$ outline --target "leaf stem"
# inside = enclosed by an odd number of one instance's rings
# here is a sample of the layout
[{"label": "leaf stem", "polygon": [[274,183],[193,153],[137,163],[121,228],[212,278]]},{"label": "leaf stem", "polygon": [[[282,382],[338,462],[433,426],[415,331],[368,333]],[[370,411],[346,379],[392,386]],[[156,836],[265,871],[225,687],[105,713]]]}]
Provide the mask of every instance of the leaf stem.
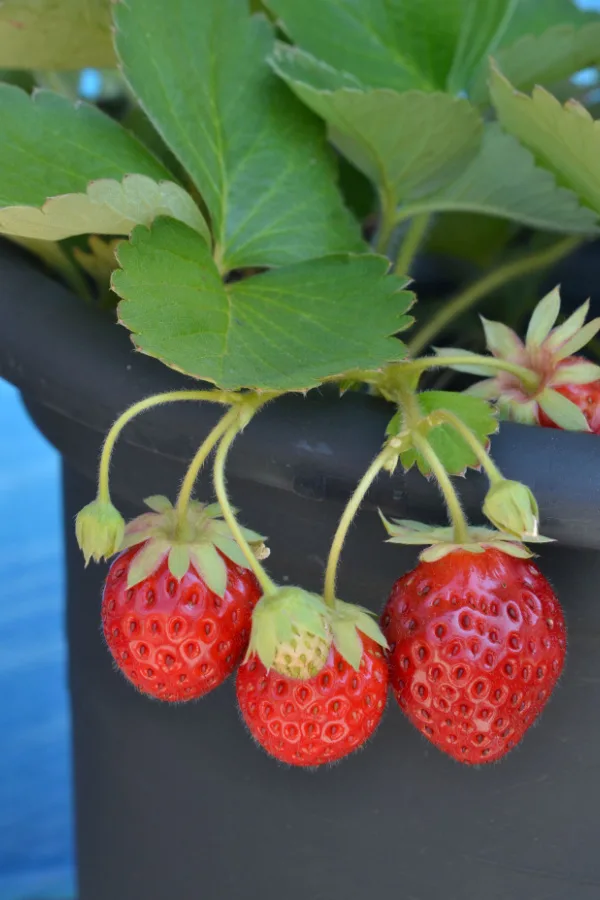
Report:
[{"label": "leaf stem", "polygon": [[[257,559],[245,538],[235,517],[227,492],[225,478],[225,463],[232,444],[239,432],[239,423],[234,423],[226,432],[220,443],[215,456],[213,475],[215,493],[219,502],[223,517],[248,563],[249,567],[254,573],[265,594],[275,593],[277,587]],[[244,424],[249,422],[247,417]]]},{"label": "leaf stem", "polygon": [[436,338],[453,320],[473,307],[477,302],[496,289],[518,278],[548,267],[556,263],[577,248],[583,242],[581,237],[568,237],[544,249],[509,262],[486,274],[448,301],[430,321],[424,325],[409,344],[409,353],[414,356],[418,354]]},{"label": "leaf stem", "polygon": [[347,505],[340,520],[334,536],[329,554],[325,575],[323,597],[326,604],[331,607],[335,606],[336,592],[336,579],[339,562],[344,543],[349,529],[367,492],[379,473],[394,453],[394,451],[387,445],[374,459],[360,480]]},{"label": "leaf stem", "polygon": [[101,456],[98,479],[98,500],[110,503],[109,476],[110,464],[115,444],[123,428],[137,415],[159,405],[180,401],[205,401],[226,404],[237,400],[237,396],[214,390],[180,390],[151,396],[134,404],[122,413],[111,426],[104,443]]},{"label": "leaf stem", "polygon": [[390,192],[384,189],[381,193],[381,214],[379,226],[375,242],[375,251],[382,254],[386,253],[388,246],[395,224],[396,213],[395,206],[390,196]]},{"label": "leaf stem", "polygon": [[178,529],[184,529],[186,521],[186,515],[196,480],[204,463],[214,448],[235,421],[238,415],[238,409],[235,405],[221,418],[209,433],[198,450],[189,466],[181,486],[176,503]]},{"label": "leaf stem", "polygon": [[412,369],[423,370],[430,368],[445,367],[479,365],[489,368],[507,372],[514,375],[529,389],[535,391],[539,385],[539,378],[533,371],[524,367],[496,357],[474,354],[466,356],[458,354],[454,356],[423,357],[398,364]]},{"label": "leaf stem", "polygon": [[469,539],[468,524],[450,477],[443,464],[427,439],[416,429],[411,435],[414,447],[419,451],[430,467],[437,481],[446,503],[454,534],[454,542],[458,544],[468,543]]},{"label": "leaf stem", "polygon": [[403,240],[397,260],[394,269],[395,274],[402,275],[410,275],[410,270],[424,238],[425,238],[431,217],[429,213],[422,213],[413,218]]},{"label": "leaf stem", "polygon": [[428,420],[433,427],[437,425],[445,422],[452,426],[461,436],[470,447],[489,478],[490,484],[494,484],[505,479],[503,475],[490,457],[483,445],[469,427],[457,416],[453,413],[447,410],[438,410],[431,414]]}]

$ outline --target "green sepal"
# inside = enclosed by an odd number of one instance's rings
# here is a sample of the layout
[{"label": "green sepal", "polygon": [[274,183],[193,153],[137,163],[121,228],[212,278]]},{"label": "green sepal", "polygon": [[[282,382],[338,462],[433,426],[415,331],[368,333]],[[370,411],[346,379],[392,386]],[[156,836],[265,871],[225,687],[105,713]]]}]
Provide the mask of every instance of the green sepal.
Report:
[{"label": "green sepal", "polygon": [[589,432],[590,428],[588,423],[583,413],[576,404],[566,397],[551,388],[546,388],[537,398],[539,405],[544,412],[556,425],[565,430]]},{"label": "green sepal", "polygon": [[[484,527],[468,527],[469,542],[457,543],[454,539],[454,529],[450,526],[439,527],[412,520],[387,520],[380,511],[380,516],[389,536],[387,542],[408,545],[428,545],[419,555],[421,560],[431,562],[439,559],[457,550],[462,550],[473,553],[480,553],[489,548],[494,548],[514,557],[527,558],[534,554],[512,535]],[[523,538],[529,543],[549,543],[553,540],[538,534]]]},{"label": "green sepal", "polygon": [[330,614],[330,625],[333,635],[334,644],[339,653],[355,670],[359,669],[363,651],[363,645],[360,635],[361,633],[370,638],[382,647],[387,648],[388,643],[372,613],[365,608],[336,599],[334,607]]},{"label": "green sepal", "polygon": [[141,548],[135,556],[128,570],[127,586],[129,588],[133,587],[154,573],[170,550],[169,544],[166,540],[154,539],[146,542]]},{"label": "green sepal", "polygon": [[528,346],[537,345],[541,345],[548,337],[558,318],[560,311],[560,292],[558,287],[546,295],[537,305],[530,319],[526,336],[526,343]]},{"label": "green sepal", "polygon": [[329,626],[329,611],[322,598],[299,587],[292,586],[279,588],[275,593],[264,596],[257,604],[253,613],[251,635],[246,660],[255,652],[267,670],[271,669],[282,647],[295,639],[301,642],[314,638],[329,645],[331,641]]},{"label": "green sepal", "polygon": [[190,564],[190,553],[189,548],[184,545],[175,544],[171,547],[168,559],[168,566],[171,573],[176,579],[180,580],[188,571]]},{"label": "green sepal", "polygon": [[160,495],[154,495],[144,499],[144,504],[150,509],[155,512],[164,513],[174,508],[171,502],[166,496]]},{"label": "green sepal", "polygon": [[223,559],[219,554],[214,545],[209,543],[191,545],[189,549],[189,553],[192,563],[197,570],[199,575],[203,578],[210,590],[218,596],[223,597],[226,591],[227,583],[227,570],[226,565]]}]

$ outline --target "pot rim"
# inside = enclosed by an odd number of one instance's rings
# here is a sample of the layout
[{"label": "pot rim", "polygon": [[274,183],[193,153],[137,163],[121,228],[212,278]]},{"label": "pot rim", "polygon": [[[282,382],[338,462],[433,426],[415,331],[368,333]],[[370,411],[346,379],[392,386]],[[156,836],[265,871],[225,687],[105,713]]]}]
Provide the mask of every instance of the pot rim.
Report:
[{"label": "pot rim", "polygon": [[[45,274],[21,249],[5,241],[0,242],[0,375],[24,393],[25,397],[102,436],[122,410],[151,393],[199,386],[197,382],[134,350],[125,330]],[[232,477],[273,486],[319,500],[344,501],[378,450],[391,414],[389,405],[382,400],[350,392],[339,398],[332,391],[320,389],[301,395],[286,395],[265,408],[233,447],[228,468]],[[540,504],[542,532],[572,547],[600,548],[600,441],[591,436],[505,422],[492,440],[492,455],[506,476],[529,484]],[[189,459],[220,413],[210,404],[178,403],[144,413],[127,426],[120,440],[184,463]],[[391,478],[383,474],[372,488],[366,505],[400,517],[419,517],[440,523],[446,518],[436,487],[416,472],[397,473]],[[481,521],[480,509],[487,482],[482,474],[471,471],[457,482],[466,511],[476,521]]]}]

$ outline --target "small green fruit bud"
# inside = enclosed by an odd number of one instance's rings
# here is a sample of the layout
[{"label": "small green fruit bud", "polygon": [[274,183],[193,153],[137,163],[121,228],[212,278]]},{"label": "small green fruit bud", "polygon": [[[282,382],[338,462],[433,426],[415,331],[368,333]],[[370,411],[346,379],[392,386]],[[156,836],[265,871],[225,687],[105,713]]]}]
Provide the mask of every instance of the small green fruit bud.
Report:
[{"label": "small green fruit bud", "polygon": [[111,502],[104,502],[97,499],[82,509],[77,515],[75,528],[78,544],[84,555],[86,567],[92,557],[97,562],[111,556],[119,550],[124,537],[125,521],[121,515]]},{"label": "small green fruit bud", "polygon": [[509,534],[521,540],[538,535],[539,510],[538,505],[532,492],[527,486],[519,482],[503,479],[490,487],[483,505],[483,512],[499,531]]}]

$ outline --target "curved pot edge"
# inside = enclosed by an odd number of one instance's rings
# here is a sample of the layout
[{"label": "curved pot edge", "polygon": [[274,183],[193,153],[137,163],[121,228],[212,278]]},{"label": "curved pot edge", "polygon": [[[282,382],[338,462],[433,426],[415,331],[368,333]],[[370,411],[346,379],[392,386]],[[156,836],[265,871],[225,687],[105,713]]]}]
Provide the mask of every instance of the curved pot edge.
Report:
[{"label": "curved pot edge", "polygon": [[[148,394],[195,386],[199,383],[134,350],[125,331],[40,271],[17,249],[5,242],[0,244],[1,291],[0,296],[0,374],[28,397],[98,434],[99,441],[119,412]],[[321,391],[312,391],[305,397],[290,394],[266,408],[233,448],[230,463],[231,475],[297,492],[298,483],[308,476],[319,478],[321,499],[346,497],[379,447],[391,412],[383,401],[355,394],[333,399]],[[571,546],[600,547],[600,443],[590,436],[505,423],[493,440],[493,456],[507,476],[524,481],[534,490],[540,504],[543,532]],[[158,409],[139,417],[127,427],[122,439],[132,446],[142,446],[181,462],[188,460],[219,413],[209,404],[178,404]],[[435,488],[415,472],[380,479],[370,498],[396,515],[406,515],[405,502],[431,516],[444,516]],[[458,482],[467,511],[477,520],[486,482],[483,476],[472,472]]]}]

